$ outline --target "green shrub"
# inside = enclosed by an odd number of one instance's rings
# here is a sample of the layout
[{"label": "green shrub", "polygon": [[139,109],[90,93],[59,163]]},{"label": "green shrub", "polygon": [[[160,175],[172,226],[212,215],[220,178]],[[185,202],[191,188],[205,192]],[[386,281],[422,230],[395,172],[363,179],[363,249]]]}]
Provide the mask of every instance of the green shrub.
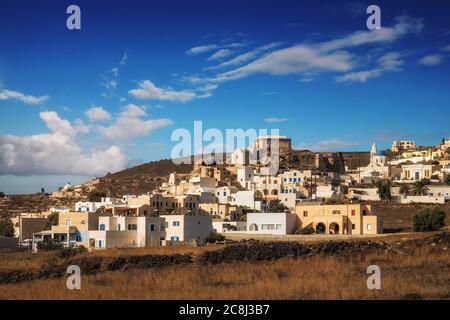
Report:
[{"label": "green shrub", "polygon": [[413,225],[414,231],[420,232],[429,231],[434,231],[439,229],[445,226],[445,222],[446,216],[445,212],[441,209],[437,207],[432,209],[428,208],[421,212],[417,214],[413,217]]},{"label": "green shrub", "polygon": [[295,231],[295,234],[302,235],[307,235],[314,234],[315,232],[315,230],[310,226],[308,226],[304,228],[300,228]]}]

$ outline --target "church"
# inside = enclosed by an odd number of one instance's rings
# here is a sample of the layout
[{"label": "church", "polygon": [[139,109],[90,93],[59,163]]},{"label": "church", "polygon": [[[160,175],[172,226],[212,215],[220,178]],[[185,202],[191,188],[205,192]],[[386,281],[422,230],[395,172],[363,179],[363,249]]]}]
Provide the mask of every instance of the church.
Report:
[{"label": "church", "polygon": [[384,179],[390,177],[390,167],[387,162],[386,157],[383,151],[378,151],[376,143],[373,143],[370,153],[370,162],[368,166],[358,168],[359,172],[360,182],[368,183],[372,183],[372,181],[376,181],[380,179]]}]

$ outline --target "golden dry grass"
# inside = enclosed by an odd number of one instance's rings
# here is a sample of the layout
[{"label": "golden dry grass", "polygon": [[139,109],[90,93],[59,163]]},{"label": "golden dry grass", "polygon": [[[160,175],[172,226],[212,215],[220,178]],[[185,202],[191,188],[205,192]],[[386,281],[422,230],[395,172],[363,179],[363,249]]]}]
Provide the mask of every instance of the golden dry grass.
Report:
[{"label": "golden dry grass", "polygon": [[[36,281],[11,285],[0,285],[0,299],[401,299],[408,295],[415,294],[428,299],[450,299],[450,260],[449,251],[442,246],[428,246],[418,247],[411,254],[403,255],[393,252],[380,251],[363,254],[349,254],[338,256],[328,256],[320,255],[295,259],[289,258],[268,262],[242,262],[231,264],[204,265],[194,264],[144,270],[140,269],[132,269],[122,272],[109,272],[92,276],[82,276],[81,290],[66,290],[66,279]],[[375,263],[381,267],[381,290],[368,290],[366,284],[367,276],[366,267]]]}]

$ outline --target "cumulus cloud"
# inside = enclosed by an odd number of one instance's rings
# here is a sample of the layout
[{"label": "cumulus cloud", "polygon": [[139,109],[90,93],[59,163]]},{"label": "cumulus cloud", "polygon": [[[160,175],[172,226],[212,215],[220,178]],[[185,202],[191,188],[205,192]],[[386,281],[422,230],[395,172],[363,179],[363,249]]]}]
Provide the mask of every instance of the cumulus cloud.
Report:
[{"label": "cumulus cloud", "polygon": [[165,101],[182,102],[186,102],[192,100],[196,97],[196,93],[189,91],[176,91],[171,89],[159,88],[149,80],[145,80],[138,84],[139,89],[133,89],[129,91],[129,94],[138,99],[147,100],[158,100]]},{"label": "cumulus cloud", "polygon": [[269,123],[279,123],[288,121],[290,119],[285,118],[269,117],[270,118],[266,118],[265,117],[264,122]]},{"label": "cumulus cloud", "polygon": [[101,107],[92,107],[86,111],[86,115],[91,122],[98,121],[103,121],[110,120],[112,115]]},{"label": "cumulus cloud", "polygon": [[118,146],[112,145],[106,148],[97,148],[89,151],[83,150],[76,140],[77,134],[82,133],[86,129],[80,120],[74,126],[68,120],[60,118],[55,111],[45,111],[40,113],[40,117],[52,132],[27,136],[0,135],[0,174],[27,175],[48,175],[52,174],[59,175],[80,175],[99,176],[109,172],[118,171],[124,169],[127,163],[127,158]]},{"label": "cumulus cloud", "polygon": [[141,118],[147,115],[144,109],[134,104],[129,104],[116,120],[111,126],[98,126],[97,131],[105,138],[109,140],[127,140],[143,136],[148,134],[156,129],[168,126],[174,123],[169,119],[159,119],[143,120]]},{"label": "cumulus cloud", "polygon": [[428,55],[418,60],[418,63],[427,66],[433,66],[438,65],[442,62],[443,58],[444,57],[440,54],[431,54],[433,55]]},{"label": "cumulus cloud", "polygon": [[44,103],[49,99],[48,95],[41,96],[37,96],[27,95],[17,91],[8,90],[4,89],[5,90],[0,90],[0,100],[9,100],[11,99],[19,101],[23,103],[31,105],[35,105]]}]

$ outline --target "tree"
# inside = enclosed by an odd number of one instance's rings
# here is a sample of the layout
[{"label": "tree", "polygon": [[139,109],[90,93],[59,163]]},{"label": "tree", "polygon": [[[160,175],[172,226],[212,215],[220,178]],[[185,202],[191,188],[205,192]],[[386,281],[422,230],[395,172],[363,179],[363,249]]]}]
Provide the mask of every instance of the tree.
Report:
[{"label": "tree", "polygon": [[450,185],[450,174],[448,175],[446,175],[444,182],[445,180],[445,184]]},{"label": "tree", "polygon": [[10,218],[2,218],[0,221],[0,236],[3,237],[13,237],[14,235],[14,226]]},{"label": "tree", "polygon": [[343,194],[337,194],[339,195],[334,195],[331,197],[325,200],[325,203],[328,204],[343,204],[345,202],[345,198]]},{"label": "tree", "polygon": [[400,194],[405,195],[403,196],[407,196],[410,195],[411,191],[411,189],[410,185],[406,184],[402,184],[402,186],[400,188]]},{"label": "tree", "polygon": [[421,212],[417,214],[413,217],[413,225],[414,231],[422,232],[425,231],[435,231],[445,226],[446,213],[442,209],[438,207],[428,208]]},{"label": "tree", "polygon": [[93,191],[91,191],[88,195],[88,200],[91,202],[100,202],[102,197],[106,197],[106,194],[104,192],[100,192],[95,190]]},{"label": "tree", "polygon": [[287,209],[285,205],[280,202],[280,200],[273,200],[275,201],[270,201],[269,204],[268,212],[275,213],[279,212],[283,212]]},{"label": "tree", "polygon": [[5,195],[3,192],[0,192],[0,198],[3,198]]},{"label": "tree", "polygon": [[390,202],[391,198],[391,184],[389,180],[387,179],[385,180],[381,180],[377,183],[378,193],[381,201],[386,202]]},{"label": "tree", "polygon": [[49,230],[54,226],[58,224],[58,220],[59,214],[57,212],[53,212],[47,216],[47,220],[45,226],[44,225],[45,230]]},{"label": "tree", "polygon": [[416,181],[414,185],[413,186],[412,191],[413,195],[418,196],[428,195],[429,189],[426,183],[426,181],[420,180],[421,181]]},{"label": "tree", "polygon": [[44,194],[45,193],[45,189],[43,188],[41,188],[41,194]]}]

